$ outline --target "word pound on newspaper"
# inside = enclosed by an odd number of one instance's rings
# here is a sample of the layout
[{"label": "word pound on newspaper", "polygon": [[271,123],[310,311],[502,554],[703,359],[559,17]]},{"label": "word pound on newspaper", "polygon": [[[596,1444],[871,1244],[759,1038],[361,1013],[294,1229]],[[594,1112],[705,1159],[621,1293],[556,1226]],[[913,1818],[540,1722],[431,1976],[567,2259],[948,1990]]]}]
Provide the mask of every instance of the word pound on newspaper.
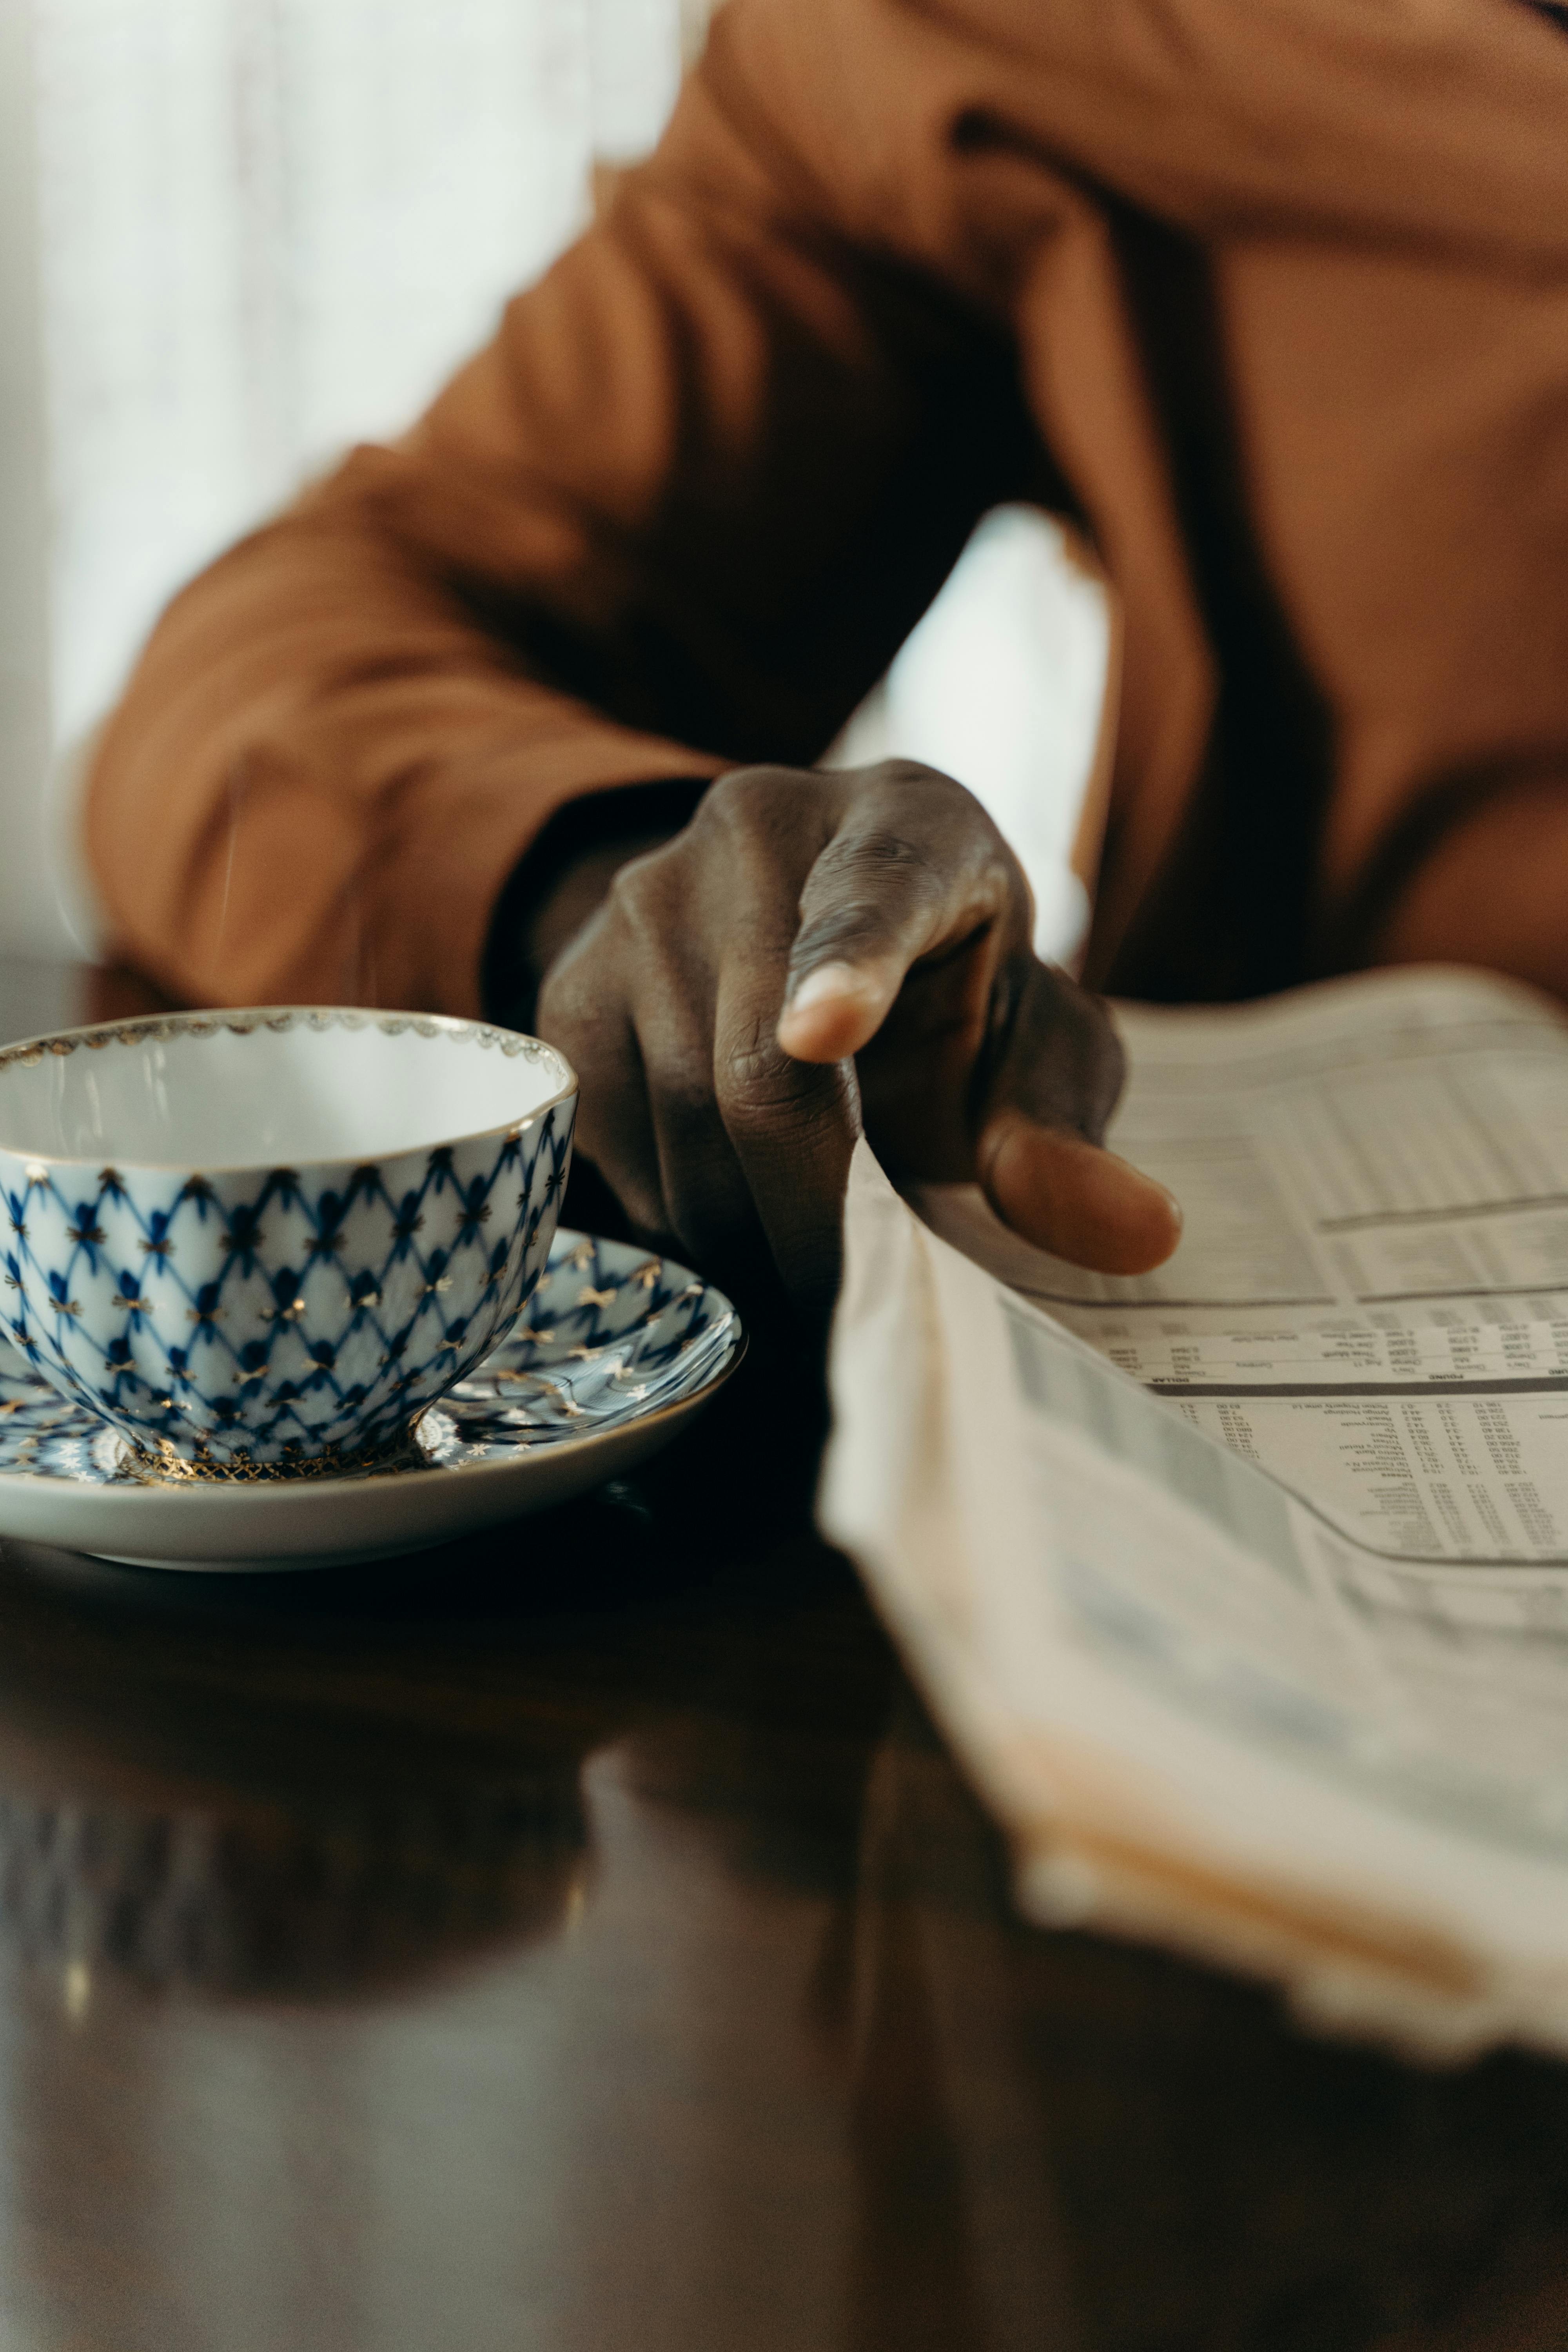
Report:
[{"label": "word pound on newspaper", "polygon": [[836,1419],[820,1504],[826,1530],[855,1556],[960,1759],[1011,1836],[1025,1910],[1149,1937],[1277,1979],[1321,2026],[1382,2034],[1426,2054],[1462,2054],[1505,2037],[1568,2050],[1568,1024],[1544,998],[1489,976],[1443,970],[1363,976],[1247,1007],[1181,1013],[1119,1007],[1131,1076],[1110,1139],[1182,1199],[1187,1227],[1173,1259],[1145,1278],[1089,1276],[1017,1242],[967,1188],[926,1192],[916,1217],[861,1147],[847,1207],[847,1272],[831,1357]]}]

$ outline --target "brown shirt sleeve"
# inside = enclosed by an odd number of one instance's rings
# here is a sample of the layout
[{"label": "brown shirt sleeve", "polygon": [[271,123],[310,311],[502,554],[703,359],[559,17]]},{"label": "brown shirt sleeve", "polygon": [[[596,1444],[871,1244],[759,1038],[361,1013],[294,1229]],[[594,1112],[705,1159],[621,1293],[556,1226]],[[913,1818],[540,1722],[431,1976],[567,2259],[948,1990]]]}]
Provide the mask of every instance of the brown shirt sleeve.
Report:
[{"label": "brown shirt sleeve", "polygon": [[1116,588],[1123,662],[1089,970],[1127,988],[1188,995],[1283,984],[1346,920],[1426,814],[1520,773],[1568,772],[1568,437],[1563,429],[1568,40],[1519,0],[729,0],[662,146],[400,447],[363,452],[175,601],[103,739],[88,811],[93,863],[126,948],[187,996],[356,998],[471,1009],[490,908],[524,847],[563,801],[624,782],[817,756],[931,596],[978,514],[1010,495],[1071,508]]},{"label": "brown shirt sleeve", "polygon": [[741,132],[700,79],[689,89],[658,155],[625,180],[606,216],[507,312],[500,331],[399,446],[364,449],[184,589],[161,620],[97,753],[87,810],[90,856],[122,948],[174,991],[205,1001],[351,1000],[471,1013],[489,914],[506,877],[550,813],[570,798],[626,782],[818,755],[929,600],[979,513],[1036,465],[1007,338],[908,267],[874,259],[824,226],[809,184]]}]

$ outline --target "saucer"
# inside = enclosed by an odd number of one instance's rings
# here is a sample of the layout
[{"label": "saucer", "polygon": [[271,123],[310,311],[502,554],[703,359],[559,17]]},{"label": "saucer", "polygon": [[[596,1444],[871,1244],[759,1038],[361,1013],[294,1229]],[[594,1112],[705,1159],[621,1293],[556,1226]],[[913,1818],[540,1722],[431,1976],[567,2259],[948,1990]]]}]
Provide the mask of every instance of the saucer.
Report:
[{"label": "saucer", "polygon": [[0,1533],[141,1566],[232,1571],[335,1565],[414,1551],[563,1501],[626,1471],[661,1446],[721,1385],[745,1351],[742,1323],[728,1299],[685,1267],[630,1245],[564,1230],[556,1234],[545,1273],[512,1335],[416,1423],[411,1450],[392,1467],[364,1473],[228,1481],[148,1475],[122,1436],[83,1408],[67,1402],[31,1371],[20,1351],[0,1343]]}]

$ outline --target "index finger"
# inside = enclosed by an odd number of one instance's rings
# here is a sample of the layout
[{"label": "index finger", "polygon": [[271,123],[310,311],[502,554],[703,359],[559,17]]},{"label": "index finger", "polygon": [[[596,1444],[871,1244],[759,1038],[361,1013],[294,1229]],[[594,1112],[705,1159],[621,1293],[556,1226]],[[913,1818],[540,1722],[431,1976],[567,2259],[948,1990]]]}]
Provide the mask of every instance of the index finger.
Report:
[{"label": "index finger", "polygon": [[910,765],[856,795],[838,830],[816,860],[801,893],[799,924],[789,959],[784,1007],[776,1023],[776,1041],[785,1055],[806,1063],[835,1063],[858,1054],[880,1027],[912,964],[940,946],[1011,912],[1022,887],[1005,846],[972,796],[949,778]]}]

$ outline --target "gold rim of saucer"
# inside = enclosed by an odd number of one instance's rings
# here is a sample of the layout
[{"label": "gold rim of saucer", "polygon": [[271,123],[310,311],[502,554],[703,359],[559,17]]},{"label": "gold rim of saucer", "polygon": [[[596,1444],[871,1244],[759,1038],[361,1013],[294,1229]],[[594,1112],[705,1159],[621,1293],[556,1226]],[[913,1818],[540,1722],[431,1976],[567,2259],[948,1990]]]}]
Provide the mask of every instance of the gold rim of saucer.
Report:
[{"label": "gold rim of saucer", "polygon": [[386,1475],[430,1466],[418,1448],[416,1422],[385,1444],[352,1447],[335,1443],[310,1455],[300,1453],[296,1441],[286,1442],[281,1459],[262,1463],[240,1450],[220,1456],[199,1442],[195,1454],[181,1454],[170,1440],[161,1440],[151,1449],[128,1440],[116,1475],[135,1484],[149,1485],[289,1483],[363,1474]]}]

